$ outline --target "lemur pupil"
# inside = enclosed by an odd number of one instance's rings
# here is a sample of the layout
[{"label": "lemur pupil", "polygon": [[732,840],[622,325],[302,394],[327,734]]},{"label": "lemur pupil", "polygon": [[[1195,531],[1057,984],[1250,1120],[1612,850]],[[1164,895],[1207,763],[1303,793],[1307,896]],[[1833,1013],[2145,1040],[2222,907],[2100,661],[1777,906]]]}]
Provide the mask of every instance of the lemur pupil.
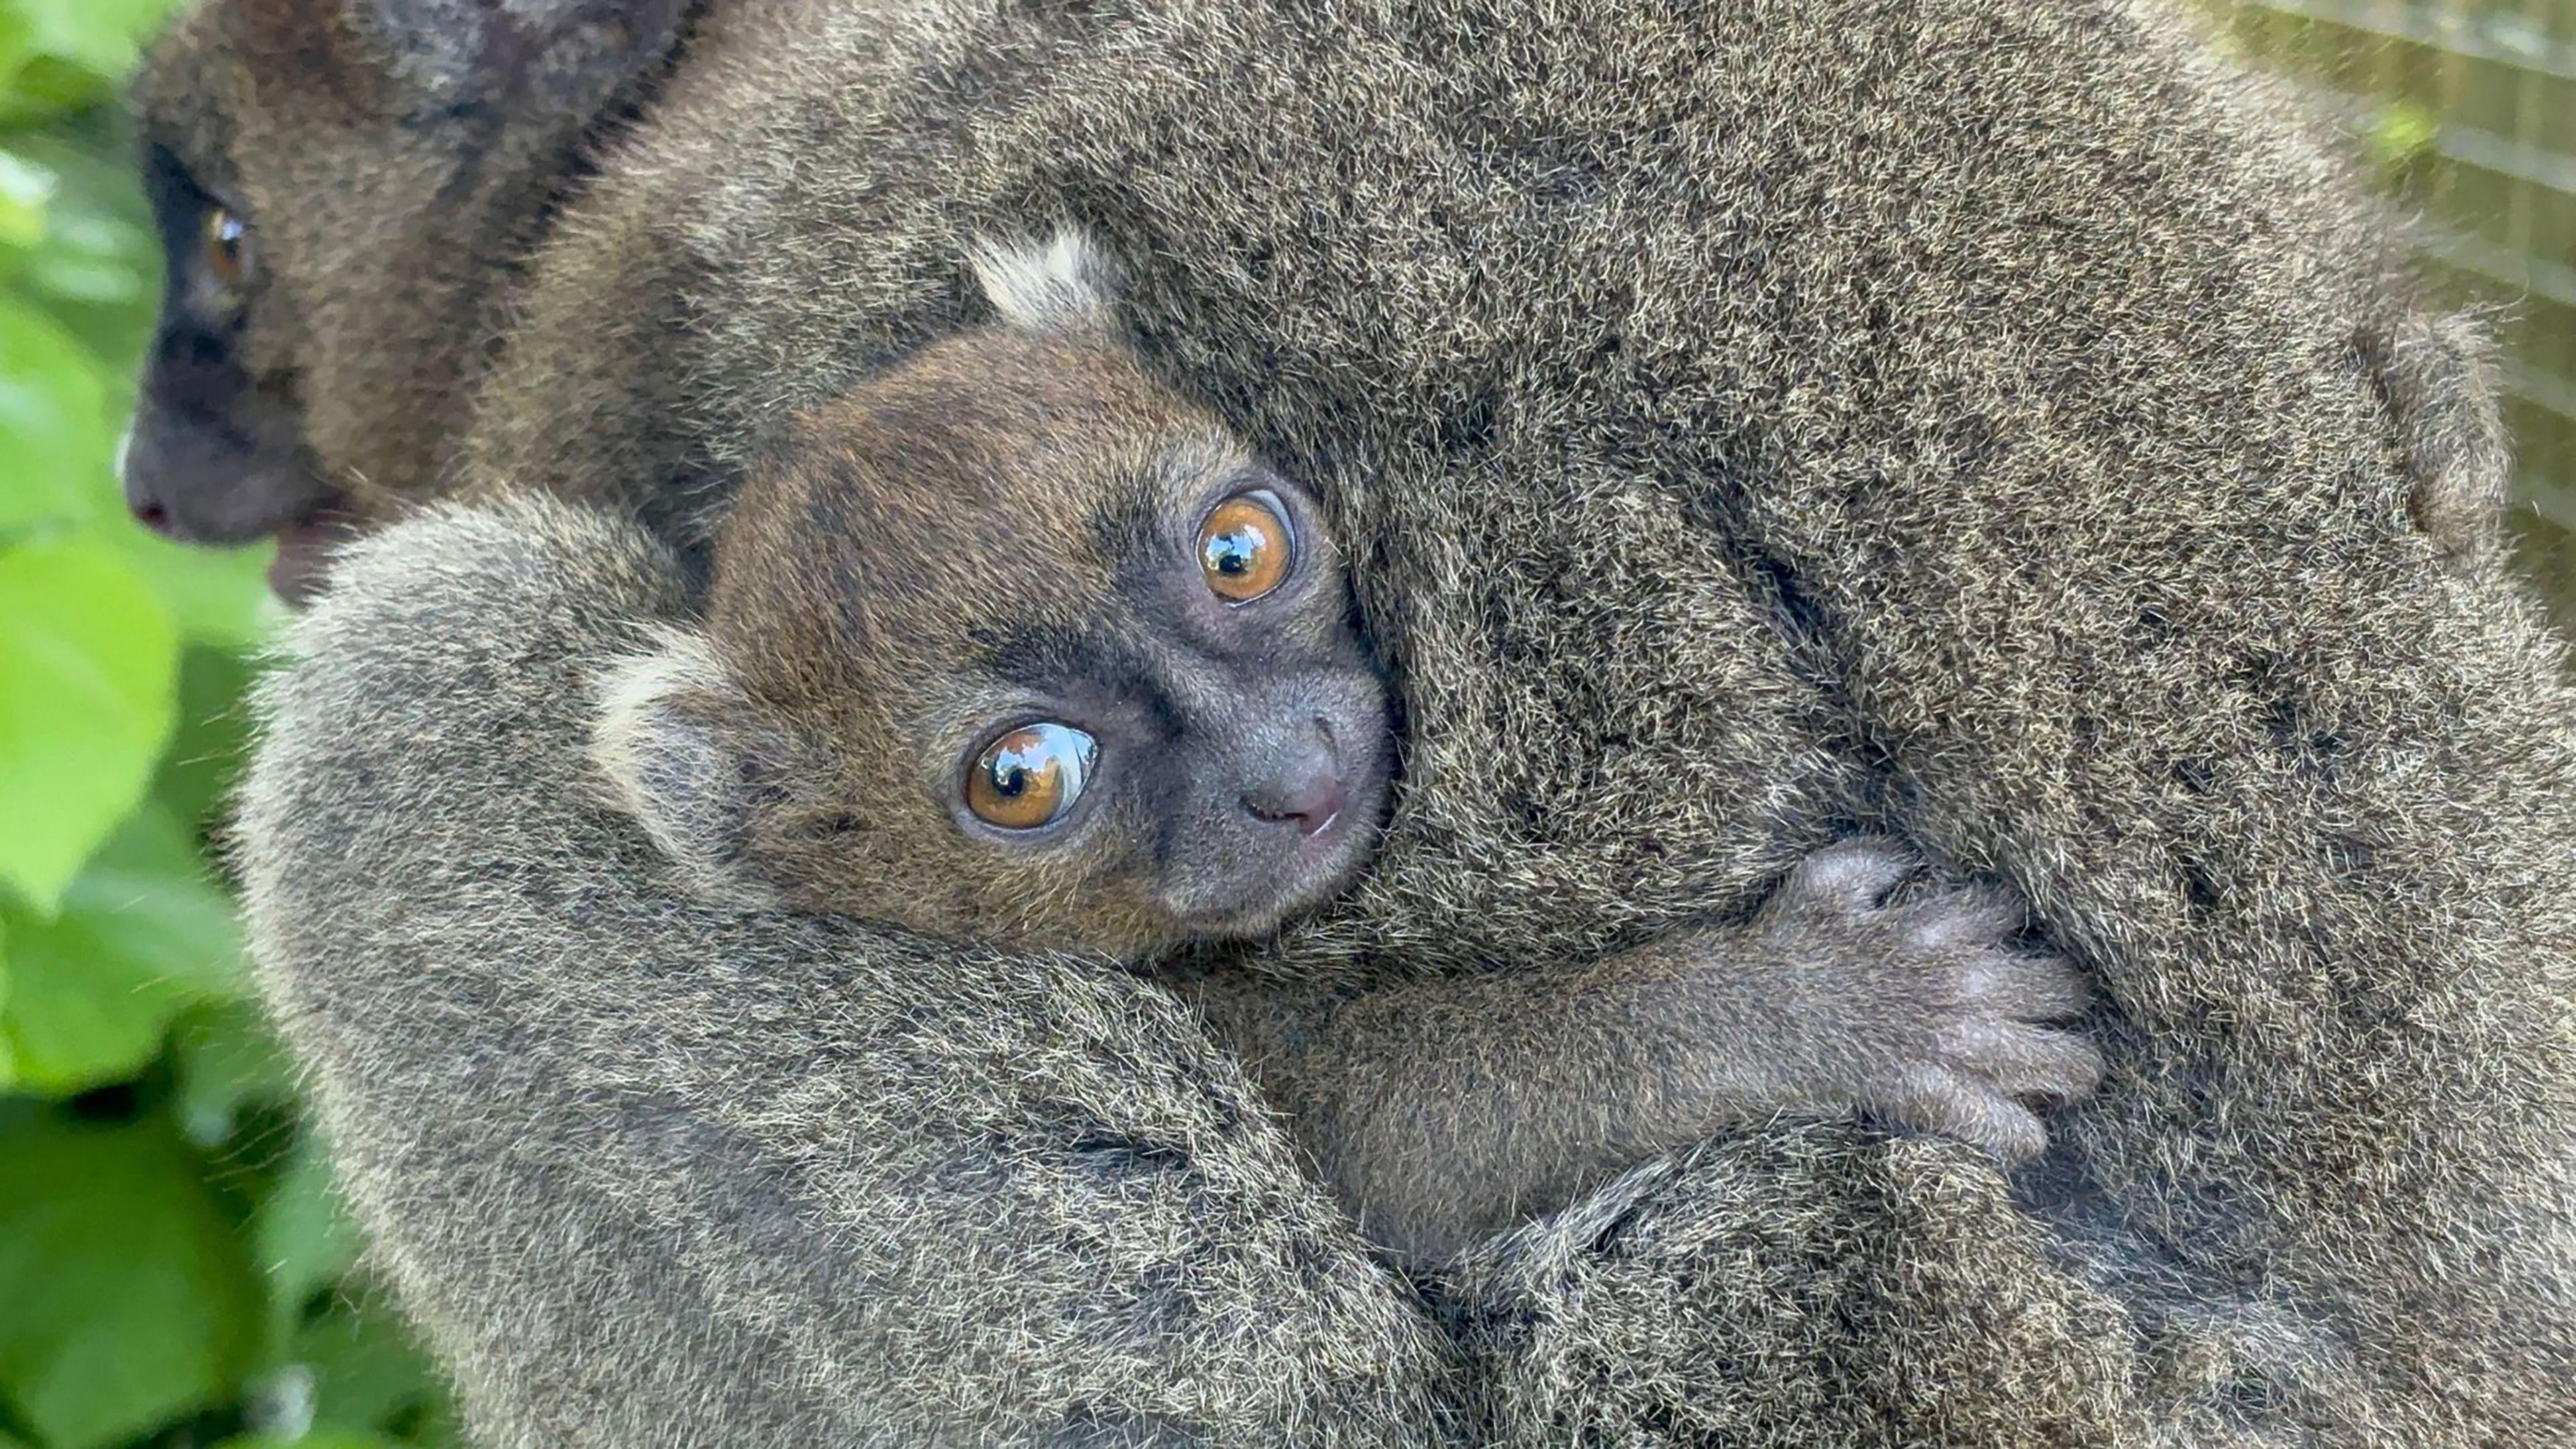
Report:
[{"label": "lemur pupil", "polygon": [[238,288],[246,279],[247,225],[232,211],[219,205],[209,208],[204,219],[204,246],[205,262],[217,282],[225,288]]}]

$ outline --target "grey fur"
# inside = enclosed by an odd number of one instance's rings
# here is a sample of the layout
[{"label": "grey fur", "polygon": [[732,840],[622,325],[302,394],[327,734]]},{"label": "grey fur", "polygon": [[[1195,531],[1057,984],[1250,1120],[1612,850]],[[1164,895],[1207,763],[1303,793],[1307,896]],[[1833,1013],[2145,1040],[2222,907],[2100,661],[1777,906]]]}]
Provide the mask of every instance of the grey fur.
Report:
[{"label": "grey fur", "polygon": [[[1757,5],[1119,5],[926,12],[892,33],[781,0],[728,20],[557,235],[467,449],[473,482],[625,498],[684,534],[775,420],[973,313],[955,258],[971,236],[1076,221],[1131,264],[1124,317],[1152,361],[1330,502],[1416,735],[1405,792],[1372,883],[1256,964],[1299,981],[1557,963],[1750,910],[1786,866],[1857,822],[1903,834],[1952,869],[2005,880],[2100,985],[2111,1075],[2042,1167],[2009,1183],[1967,1147],[1805,1125],[1710,1143],[1487,1248],[1445,1285],[1473,1438],[1501,1443],[2559,1445],[2574,1435],[2576,775],[2558,645],[2496,558],[2457,562],[2411,513],[2443,389],[2386,384],[2372,342],[2430,324],[2345,171],[2159,10],[2102,0],[1785,0]],[[522,658],[417,679],[429,616],[401,616],[314,648],[283,690],[250,821],[261,951],[288,994],[376,1231],[451,1357],[491,1365],[475,1401],[495,1427],[613,1412],[696,1426],[729,1394],[796,1443],[849,1440],[847,1402],[937,1386],[875,1366],[876,1295],[812,1294],[781,1315],[829,1371],[777,1373],[766,1345],[702,1326],[761,1298],[713,1269],[822,1275],[879,1223],[1002,1211],[901,1172],[903,1145],[1017,1107],[1046,1051],[956,1059],[1018,1023],[938,1006],[956,968],[881,941],[840,958],[932,1021],[889,1144],[818,1109],[726,1151],[670,1148],[631,1115],[612,1024],[667,998],[690,1052],[639,1052],[691,1114],[763,1100],[732,1073],[808,1024],[693,994],[707,942],[614,871],[617,952],[690,970],[613,974],[598,1000],[562,953],[495,962],[512,912],[616,858],[546,826],[448,687],[505,691]],[[1338,1239],[1313,1296],[1282,1295],[1255,1320],[1359,1376],[1220,1382],[1189,1334],[1147,1379],[1205,1387],[1175,1421],[1247,1443],[1315,1437],[1319,1416],[1432,1423],[1437,1358],[1378,1273]],[[1092,1212],[1005,1196],[1016,1277],[962,1285],[1078,1335],[1086,1286],[1134,1281],[1093,1252],[1044,1253]],[[1335,1233],[1285,1178],[1158,1239],[1203,1282],[1267,1303],[1268,1232]],[[833,1166],[876,1187],[767,1238],[712,1211],[692,1233],[552,1187],[562,1160],[597,1157],[610,1188],[725,1207],[798,1201],[778,1175]],[[562,1005],[511,1045],[541,1066],[446,1097],[423,1041],[494,1055],[479,997],[410,1011],[424,983],[530,970],[510,999]],[[511,1228],[574,1211],[548,1272],[626,1285],[606,1321],[512,1283]],[[416,706],[455,798],[344,728]],[[1177,1025],[1114,1063],[1146,1083],[1224,1071]],[[749,930],[767,984],[803,980],[793,932]],[[497,1162],[397,1151],[407,1134],[471,1132]],[[425,868],[487,867],[424,905]],[[1036,1011],[1075,976],[1056,972],[1009,1004]]]},{"label": "grey fur", "polygon": [[1830,845],[1804,860],[1749,922],[1706,925],[1588,963],[1395,981],[1360,992],[1219,970],[1190,984],[1221,1041],[1248,1060],[1299,1142],[1373,1242],[1414,1267],[1436,1267],[1519,1222],[1565,1206],[1624,1169],[1749,1124],[1865,1113],[1885,1125],[1954,1136],[2013,1164],[2038,1155],[2046,1135],[2034,1108],[2081,1098],[2099,1079],[2102,1059],[2083,1039],[2048,1027],[2080,1013],[2087,994],[2065,963],[2008,948],[2022,912],[2000,893],[1971,889],[1900,893],[1921,862],[1894,841],[1861,838]]},{"label": "grey fur", "polygon": [[2426,533],[2455,556],[2496,553],[2502,546],[2502,518],[2511,482],[2511,445],[2501,411],[2494,340],[2476,315],[2410,316],[2390,332],[2368,335],[2361,344],[2398,419],[2402,462],[2413,483],[2410,512]]},{"label": "grey fur", "polygon": [[[692,905],[641,836],[590,787],[580,677],[643,618],[678,606],[670,562],[627,526],[537,503],[493,512],[434,512],[355,549],[330,596],[296,624],[258,703],[268,741],[244,789],[241,834],[258,960],[378,1259],[456,1373],[479,1441],[493,1446],[966,1444],[1076,1442],[1105,1422],[1183,1423],[1206,1443],[1396,1444],[1429,1439],[1444,1352],[1415,1304],[1296,1165],[1236,1068],[1163,992],[1096,965],[925,946],[816,920]],[[378,909],[399,877],[416,902],[390,918]]]},{"label": "grey fur", "polygon": [[[1359,644],[1336,543],[1306,494],[1140,374],[1131,355],[1092,336],[1113,314],[1091,249],[1070,233],[1044,253],[983,251],[977,274],[1019,335],[983,329],[943,340],[809,414],[743,483],[718,532],[702,630],[658,620],[656,648],[608,667],[590,750],[603,781],[703,899],[799,906],[936,938],[1102,953],[1150,970],[1180,944],[1257,941],[1337,891],[1369,861],[1395,743],[1385,695]],[[2086,993],[2064,962],[2012,948],[2025,913],[1991,888],[1906,893],[1922,862],[1898,842],[1856,837],[1807,856],[1749,921],[1712,921],[1600,959],[1395,981],[1360,997],[1299,992],[1269,973],[1217,970],[1195,980],[1224,1045],[1254,1063],[1294,1134],[1371,1242],[1427,1267],[1636,1163],[1767,1117],[1851,1116],[1955,1136],[2019,1163],[2046,1141],[2032,1103],[2078,1100],[2099,1080],[2099,1053],[2056,1026],[2082,1013]],[[997,836],[963,818],[960,755],[1033,718],[1061,718],[1098,746],[1091,793],[1045,829]],[[1213,590],[1194,542],[1218,501],[1259,485],[1290,566],[1256,599],[1227,604]],[[1325,832],[1263,816],[1249,794],[1294,751],[1319,750],[1341,796]],[[1044,647],[994,650],[986,640],[1044,639]]]}]

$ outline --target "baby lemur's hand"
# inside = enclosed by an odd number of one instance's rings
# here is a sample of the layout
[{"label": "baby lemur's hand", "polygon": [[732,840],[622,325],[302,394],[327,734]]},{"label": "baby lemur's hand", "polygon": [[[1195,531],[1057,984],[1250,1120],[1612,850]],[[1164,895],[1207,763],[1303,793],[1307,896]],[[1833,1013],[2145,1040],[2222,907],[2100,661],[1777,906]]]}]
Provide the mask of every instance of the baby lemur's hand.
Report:
[{"label": "baby lemur's hand", "polygon": [[2099,1084],[2103,1061],[2093,1044],[2059,1026],[2083,1010],[2088,994],[2080,975],[2063,959],[2016,949],[2010,942],[2025,920],[2021,903],[1999,887],[1956,887],[1893,895],[1923,863],[1907,846],[1884,838],[1857,838],[1818,850],[1795,869],[1752,922],[1760,949],[1784,973],[1785,1005],[1797,1017],[1829,1034],[1788,1055],[1819,1075],[1801,1086],[1897,1125],[1961,1138],[2013,1163],[2038,1155],[2046,1141],[2036,1108],[2084,1098]]},{"label": "baby lemur's hand", "polygon": [[1899,892],[1923,862],[1895,841],[1860,838],[1817,851],[1795,869],[1753,918],[1684,929],[1571,970],[1481,971],[1387,984],[1355,996],[1321,982],[1291,1011],[1275,989],[1231,992],[1214,982],[1198,998],[1289,1108],[1291,1127],[1374,1242],[1407,1263],[1433,1264],[1516,1221],[1557,1208],[1613,1174],[1709,1137],[1779,1117],[1871,1115],[1893,1125],[1950,1135],[2017,1162],[2045,1146],[2037,1106],[2085,1096],[2102,1074],[2098,1051],[2060,1025],[2084,1008],[2086,987],[2065,961],[2012,946],[2024,912],[2002,889],[1941,887]]}]

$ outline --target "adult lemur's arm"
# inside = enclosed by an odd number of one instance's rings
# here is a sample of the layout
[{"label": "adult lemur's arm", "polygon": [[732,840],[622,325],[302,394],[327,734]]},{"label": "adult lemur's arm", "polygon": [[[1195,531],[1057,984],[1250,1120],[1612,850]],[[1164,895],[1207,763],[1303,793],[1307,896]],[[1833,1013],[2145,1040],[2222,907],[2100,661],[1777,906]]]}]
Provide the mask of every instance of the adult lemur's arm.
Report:
[{"label": "adult lemur's arm", "polygon": [[261,691],[264,741],[246,787],[241,835],[255,956],[380,1263],[458,1376],[478,1435],[492,1445],[830,1445],[864,1443],[1405,1443],[1429,1435],[1444,1368],[1423,1314],[1303,1176],[1236,1070],[1157,989],[1077,963],[936,948],[803,918],[710,910],[661,889],[655,855],[594,793],[583,748],[592,667],[678,603],[669,563],[629,529],[556,503],[435,512],[364,544],[289,637],[286,662]]}]

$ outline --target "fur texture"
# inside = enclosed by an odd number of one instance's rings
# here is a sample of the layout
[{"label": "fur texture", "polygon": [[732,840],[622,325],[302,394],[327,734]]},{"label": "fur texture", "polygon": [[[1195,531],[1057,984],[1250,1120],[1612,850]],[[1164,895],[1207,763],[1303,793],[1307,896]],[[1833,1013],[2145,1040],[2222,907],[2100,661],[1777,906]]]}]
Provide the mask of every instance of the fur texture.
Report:
[{"label": "fur texture", "polygon": [[[621,752],[655,766],[649,785],[630,771],[628,798],[679,823],[658,831],[688,857],[720,855],[783,902],[900,925],[925,935],[1146,957],[1195,936],[1253,937],[1334,893],[1365,860],[1395,754],[1386,693],[1353,626],[1344,570],[1312,498],[1247,455],[1211,418],[1170,396],[1109,340],[993,327],[945,340],[796,420],[729,510],[712,565],[700,655],[721,672],[711,679],[683,656],[646,727],[665,741]],[[967,763],[1009,728],[1074,717],[1096,741],[1100,792],[1056,828],[1008,840],[961,811]],[[1213,594],[1199,558],[1199,526],[1228,497],[1259,490],[1293,521],[1303,560],[1268,597],[1238,608]],[[1345,803],[1326,832],[1261,817],[1242,803],[1313,760],[1326,737]]]},{"label": "fur texture", "polygon": [[[1299,1443],[1369,1445],[1429,1442],[1444,1352],[1417,1305],[1297,1166],[1240,1072],[1165,993],[1084,962],[936,948],[819,920],[690,904],[630,821],[598,799],[586,755],[585,673],[682,599],[668,557],[629,527],[553,504],[434,514],[359,546],[331,595],[295,624],[258,704],[268,741],[245,787],[240,832],[260,968],[288,1038],[312,1064],[315,1101],[378,1259],[458,1376],[479,1442],[497,1446]],[[384,883],[408,878],[414,908],[386,917]]]},{"label": "fur texture", "polygon": [[[1087,246],[1065,238],[1043,254],[982,251],[977,273],[1013,324],[943,339],[814,411],[747,477],[718,530],[702,631],[662,623],[657,651],[608,668],[590,751],[606,782],[702,897],[792,905],[944,939],[1095,952],[1152,970],[1182,944],[1257,941],[1336,894],[1367,864],[1384,809],[1395,722],[1355,632],[1345,569],[1313,499],[1147,378],[1098,328],[1114,313]],[[1809,855],[1749,921],[1713,923],[1602,958],[1408,979],[1317,1011],[1269,974],[1224,969],[1194,979],[1225,1010],[1222,1044],[1259,1065],[1274,1094],[1300,1104],[1288,1127],[1375,1245],[1428,1266],[1639,1163],[1766,1117],[1853,1116],[1952,1134],[2018,1163],[2045,1144],[2033,1105],[2079,1099],[2099,1080],[2100,1056],[2060,1024],[2085,1008],[2083,984],[2062,961],[2014,948],[2023,908],[1992,889],[1906,890],[1922,861],[1898,842],[1854,838]],[[1042,720],[1081,736],[1084,762],[1055,813],[1003,831],[972,805],[978,754]],[[1213,521],[1243,503],[1266,519],[1278,575],[1258,594],[1222,595],[1203,551]]]},{"label": "fur texture", "polygon": [[[626,123],[682,49],[697,0],[518,0],[506,5],[408,0],[201,0],[158,40],[134,88],[144,172],[169,260],[169,283],[126,457],[126,490],[138,518],[179,538],[227,544],[279,533],[282,589],[301,591],[340,523],[428,493],[462,431],[472,391],[503,325],[516,267],[582,180],[592,142]],[[217,209],[241,226],[238,278],[210,276],[205,234]]]},{"label": "fur texture", "polygon": [[[2386,342],[2427,324],[2344,170],[2157,9],[2099,0],[1775,0],[1755,5],[1395,3],[958,8],[884,26],[781,0],[736,15],[549,247],[467,448],[470,487],[548,486],[626,503],[685,541],[777,420],[978,313],[957,258],[971,236],[1076,222],[1132,267],[1122,316],[1153,366],[1325,496],[1408,709],[1413,748],[1379,868],[1342,907],[1246,962],[1322,1000],[1391,973],[1557,963],[1749,910],[1789,863],[1857,822],[1900,832],[1955,869],[2004,878],[2100,984],[2111,1075],[2041,1168],[2009,1183],[1967,1148],[1797,1127],[1716,1143],[1488,1248],[1446,1285],[1471,1438],[1504,1442],[2558,1445],[2576,1432],[2570,1321],[2576,780],[2557,645],[2492,550],[2456,553],[2417,520],[2418,475],[2466,432],[2423,412],[2445,389],[2389,385]],[[554,1100],[603,1160],[667,1140],[580,1064],[616,1055],[601,1024],[667,996],[712,1057],[792,1050],[803,1021],[688,992],[730,958],[791,984],[833,960],[902,976],[931,1021],[895,1136],[836,1151],[831,1110],[779,1116],[786,1139],[671,1153],[611,1184],[769,1204],[788,1171],[848,1170],[884,1193],[799,1222],[808,1255],[933,1211],[1001,1227],[1030,1306],[994,1346],[941,1338],[962,1381],[1060,1327],[1026,1385],[1117,1298],[1086,1199],[943,1197],[903,1145],[1012,1108],[1032,1058],[977,1054],[1017,1021],[939,1005],[956,960],[873,939],[781,958],[794,932],[693,937],[590,837],[550,836],[518,780],[473,773],[490,731],[414,659],[431,629],[373,619],[366,695],[318,648],[282,690],[251,823],[260,945],[360,1160],[358,1195],[453,1357],[537,1366],[482,1387],[487,1422],[571,1421],[570,1376],[647,1361],[661,1378],[612,1382],[622,1412],[678,1412],[764,1382],[757,1409],[807,1443],[856,1438],[833,1395],[938,1392],[831,1315],[895,1311],[872,1292],[760,1317],[776,1331],[863,1346],[782,1384],[761,1349],[689,1327],[736,1311],[730,1285],[688,1262],[611,1323],[556,1322],[553,1357],[509,1345],[517,1317],[570,1310],[498,1280],[444,1286],[445,1258],[492,1263],[493,1213],[543,1197],[541,1170],[366,1148],[368,1134],[555,1131],[516,1114]],[[1178,1336],[1159,1380],[1207,1387],[1168,1423],[1221,1441],[1294,1442],[1331,1416],[1431,1414],[1419,1329],[1354,1255],[1259,1313],[1309,1366],[1233,1397]],[[543,961],[545,1069],[433,1113],[408,990]],[[506,904],[597,877],[628,915],[597,929],[613,986],[507,934]],[[798,1272],[796,1252],[740,1227],[656,1235],[602,1206],[558,1271],[639,1273],[667,1241]],[[334,716],[413,707],[462,792],[432,805],[332,756],[371,743]],[[1296,1192],[1272,1182],[1263,1216],[1184,1219],[1189,1280],[1237,1287]],[[353,840],[400,842],[473,811],[495,834],[341,863]],[[1117,1061],[1146,1082],[1202,1060],[1184,1031]],[[678,1112],[730,1111],[743,1086],[718,1070],[662,1098]],[[424,905],[421,859],[485,872]],[[352,576],[351,616],[402,598]],[[617,969],[629,955],[690,965],[643,980]],[[1336,1400],[1331,1365],[1383,1370]],[[348,995],[293,984],[359,971]],[[1315,1301],[1347,1313],[1302,1338]]]}]

